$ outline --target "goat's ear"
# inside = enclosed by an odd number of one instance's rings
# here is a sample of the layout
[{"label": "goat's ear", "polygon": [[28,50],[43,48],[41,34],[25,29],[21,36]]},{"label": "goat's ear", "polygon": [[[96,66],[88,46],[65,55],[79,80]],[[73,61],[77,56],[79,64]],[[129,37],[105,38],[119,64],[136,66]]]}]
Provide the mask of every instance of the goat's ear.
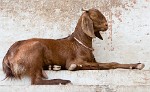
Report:
[{"label": "goat's ear", "polygon": [[102,36],[101,36],[100,32],[95,32],[95,36],[102,40],[103,40]]},{"label": "goat's ear", "polygon": [[82,17],[81,26],[84,33],[93,38],[96,37],[94,33],[93,22],[90,18],[88,14],[87,15],[86,13],[82,15]]}]

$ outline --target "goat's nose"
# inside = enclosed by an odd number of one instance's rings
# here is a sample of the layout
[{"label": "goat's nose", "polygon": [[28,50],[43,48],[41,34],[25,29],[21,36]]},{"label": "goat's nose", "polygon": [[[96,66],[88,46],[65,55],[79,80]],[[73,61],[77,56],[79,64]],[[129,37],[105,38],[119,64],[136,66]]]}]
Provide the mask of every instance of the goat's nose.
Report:
[{"label": "goat's nose", "polygon": [[107,28],[108,24],[107,23],[104,24]]}]

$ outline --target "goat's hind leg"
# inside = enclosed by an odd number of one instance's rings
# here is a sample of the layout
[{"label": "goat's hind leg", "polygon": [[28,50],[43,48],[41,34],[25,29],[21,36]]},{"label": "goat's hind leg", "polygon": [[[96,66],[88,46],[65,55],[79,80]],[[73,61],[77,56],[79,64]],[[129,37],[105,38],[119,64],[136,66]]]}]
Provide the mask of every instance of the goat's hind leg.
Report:
[{"label": "goat's hind leg", "polygon": [[42,79],[43,77],[43,72],[45,72],[41,69],[37,69],[39,70],[34,71],[34,74],[32,71],[31,76],[31,84],[34,85],[59,85],[60,84],[65,85],[69,83],[71,83],[70,80],[54,79],[50,80],[46,80]]}]

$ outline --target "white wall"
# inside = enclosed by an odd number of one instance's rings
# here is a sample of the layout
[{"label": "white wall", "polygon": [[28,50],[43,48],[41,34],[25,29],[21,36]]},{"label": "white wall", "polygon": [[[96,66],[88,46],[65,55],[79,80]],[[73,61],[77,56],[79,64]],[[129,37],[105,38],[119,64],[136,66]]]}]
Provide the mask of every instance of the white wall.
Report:
[{"label": "white wall", "polygon": [[[137,62],[145,63],[146,65],[145,69],[150,69],[150,41],[149,43],[150,37],[150,9],[150,0],[1,0],[0,3],[0,59],[1,63],[6,52],[11,45],[16,41],[35,37],[42,38],[61,38],[67,36],[73,32],[76,25],[77,21],[82,13],[81,8],[89,9],[92,8],[97,8],[105,15],[107,19],[109,24],[109,28],[107,32],[102,33],[104,40],[102,41],[98,39],[93,39],[93,46],[95,50],[94,53],[97,61],[106,62],[110,62],[131,63],[139,63]],[[0,70],[2,67],[0,62]]]}]

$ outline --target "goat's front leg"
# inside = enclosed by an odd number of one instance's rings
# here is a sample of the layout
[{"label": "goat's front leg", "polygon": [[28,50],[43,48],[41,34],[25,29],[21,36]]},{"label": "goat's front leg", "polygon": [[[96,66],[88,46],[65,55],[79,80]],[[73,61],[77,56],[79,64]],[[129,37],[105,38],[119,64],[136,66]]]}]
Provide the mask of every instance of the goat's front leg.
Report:
[{"label": "goat's front leg", "polygon": [[138,63],[134,64],[118,64],[117,68],[130,69],[139,69],[140,70],[144,68],[145,66],[145,65],[141,63]]},{"label": "goat's front leg", "polygon": [[119,68],[126,69],[139,69],[139,70],[143,69],[145,65],[141,63],[131,64],[122,64],[114,62],[110,63],[99,63],[99,66],[101,70],[106,69],[115,69]]},{"label": "goat's front leg", "polygon": [[104,70],[115,69],[119,68],[126,69],[139,69],[139,70],[143,69],[145,65],[140,63],[134,64],[120,64],[115,62],[109,63],[104,63],[90,62],[83,62],[81,63],[75,63],[71,64],[69,68],[67,69],[70,70]]}]

